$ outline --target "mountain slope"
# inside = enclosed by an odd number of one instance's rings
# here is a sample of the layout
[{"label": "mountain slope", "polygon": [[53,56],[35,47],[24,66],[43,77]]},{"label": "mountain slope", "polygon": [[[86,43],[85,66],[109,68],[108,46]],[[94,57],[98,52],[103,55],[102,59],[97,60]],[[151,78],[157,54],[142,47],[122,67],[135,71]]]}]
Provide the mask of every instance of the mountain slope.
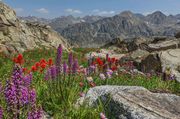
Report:
[{"label": "mountain slope", "polygon": [[49,24],[52,28],[59,32],[60,32],[65,28],[72,25],[79,23],[84,23],[84,22],[88,23],[92,23],[100,19],[104,18],[105,17],[97,16],[86,16],[82,18],[80,17],[75,17],[71,15],[69,16],[64,16],[52,19],[50,23]]},{"label": "mountain slope", "polygon": [[61,34],[66,38],[73,44],[77,44],[78,46],[85,47],[97,47],[102,46],[107,43],[111,41],[113,39],[119,36],[123,37],[124,38],[128,36],[129,37],[142,36],[151,36],[153,33],[151,29],[142,21],[137,17],[135,15],[128,11],[127,11],[113,17],[105,18],[97,21],[93,23],[82,23],[76,24],[72,26],[66,28],[62,30]]}]

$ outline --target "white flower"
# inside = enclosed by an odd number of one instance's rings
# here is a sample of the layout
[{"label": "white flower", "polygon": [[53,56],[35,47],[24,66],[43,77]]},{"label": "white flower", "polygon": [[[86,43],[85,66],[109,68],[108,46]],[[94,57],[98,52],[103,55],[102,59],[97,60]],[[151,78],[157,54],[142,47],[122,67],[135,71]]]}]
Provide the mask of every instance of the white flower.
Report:
[{"label": "white flower", "polygon": [[107,73],[107,77],[110,78],[111,78],[111,74]]},{"label": "white flower", "polygon": [[105,80],[106,78],[104,74],[103,73],[99,73],[101,74],[99,75],[102,80]]},{"label": "white flower", "polygon": [[87,81],[89,82],[93,82],[93,78],[91,77],[87,77]]}]

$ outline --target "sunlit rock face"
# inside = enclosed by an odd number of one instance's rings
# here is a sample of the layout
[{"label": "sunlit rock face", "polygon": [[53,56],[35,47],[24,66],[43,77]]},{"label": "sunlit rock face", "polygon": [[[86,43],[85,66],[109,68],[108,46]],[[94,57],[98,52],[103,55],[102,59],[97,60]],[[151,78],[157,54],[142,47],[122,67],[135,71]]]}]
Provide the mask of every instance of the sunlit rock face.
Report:
[{"label": "sunlit rock face", "polygon": [[53,30],[52,30],[50,26],[37,23],[33,23],[27,22],[23,20],[19,20],[16,15],[15,11],[8,6],[6,5],[2,2],[0,2],[0,52],[2,52],[6,54],[11,54],[15,52],[22,52],[28,49],[29,50],[42,47],[49,48],[58,47],[59,44],[64,44],[62,45],[66,48],[69,46],[65,39],[63,37]]}]

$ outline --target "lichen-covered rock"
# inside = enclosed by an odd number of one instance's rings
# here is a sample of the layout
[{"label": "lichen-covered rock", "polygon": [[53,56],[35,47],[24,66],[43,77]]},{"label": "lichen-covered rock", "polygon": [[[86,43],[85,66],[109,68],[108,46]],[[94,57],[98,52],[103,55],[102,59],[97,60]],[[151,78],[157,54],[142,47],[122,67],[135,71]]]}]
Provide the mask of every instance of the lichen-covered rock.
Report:
[{"label": "lichen-covered rock", "polygon": [[180,115],[180,97],[172,94],[167,94],[153,93],[142,87],[132,86],[97,86],[99,87],[92,88],[89,90],[85,97],[80,98],[78,102],[81,104],[85,102],[90,106],[97,106],[99,100],[99,98],[102,103],[107,104],[106,107],[106,111],[109,111],[111,117],[107,117],[109,118],[122,119],[179,119]]},{"label": "lichen-covered rock", "polygon": [[[62,44],[66,50],[69,46],[69,45],[65,39],[56,32],[46,25],[35,23],[31,23],[21,20],[18,19],[14,10],[9,7],[2,2],[0,2],[0,47],[1,47],[0,51],[1,53],[10,54],[14,52],[22,52],[28,49],[29,50],[36,48],[40,48],[42,47],[49,48],[53,48],[58,47],[59,44]],[[12,50],[7,50],[10,49]]]},{"label": "lichen-covered rock", "polygon": [[172,72],[172,74],[174,74],[176,78],[176,80],[180,82],[180,71],[179,73],[178,68],[180,65],[180,49],[171,49],[169,50],[160,52],[159,54],[162,64],[163,70],[167,69],[165,68],[170,68]]},{"label": "lichen-covered rock", "polygon": [[170,40],[166,40],[162,42],[156,43],[154,43],[148,44],[148,49],[147,49],[149,52],[160,51],[171,49],[175,49],[180,48],[180,39],[168,39]]}]

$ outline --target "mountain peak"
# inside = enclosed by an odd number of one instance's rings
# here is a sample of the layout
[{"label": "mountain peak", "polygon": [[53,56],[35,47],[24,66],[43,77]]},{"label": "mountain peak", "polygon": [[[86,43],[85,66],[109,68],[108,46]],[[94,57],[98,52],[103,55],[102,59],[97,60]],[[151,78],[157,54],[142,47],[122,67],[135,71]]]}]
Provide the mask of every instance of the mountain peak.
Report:
[{"label": "mountain peak", "polygon": [[149,15],[155,15],[162,16],[166,17],[167,16],[160,11],[156,11],[151,14]]},{"label": "mountain peak", "polygon": [[151,14],[147,15],[147,17],[146,17],[149,22],[153,24],[159,25],[164,23],[167,19],[167,16],[160,11],[157,11]]},{"label": "mountain peak", "polygon": [[134,14],[130,11],[124,11],[120,13],[120,16],[125,17],[132,17]]}]

